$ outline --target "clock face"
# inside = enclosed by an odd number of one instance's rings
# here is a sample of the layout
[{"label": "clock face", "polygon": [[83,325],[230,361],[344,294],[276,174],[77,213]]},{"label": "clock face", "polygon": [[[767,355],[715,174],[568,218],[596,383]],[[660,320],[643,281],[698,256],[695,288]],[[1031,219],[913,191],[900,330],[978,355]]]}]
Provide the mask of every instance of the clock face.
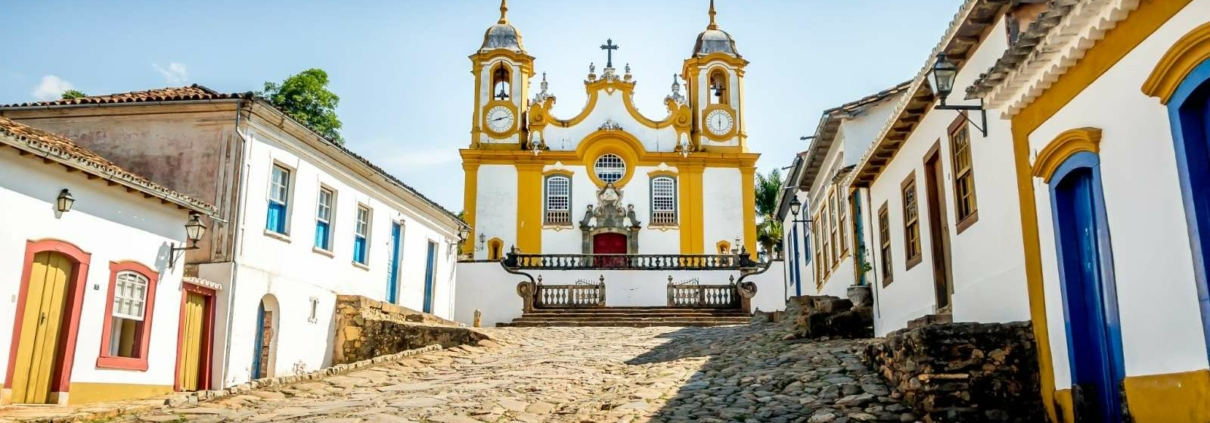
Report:
[{"label": "clock face", "polygon": [[725,110],[715,109],[707,114],[706,121],[707,128],[713,135],[720,136],[730,133],[733,126],[733,119],[731,114]]},{"label": "clock face", "polygon": [[489,109],[486,115],[486,124],[491,131],[498,133],[503,133],[508,131],[513,128],[515,119],[511,109],[504,106],[496,106]]}]

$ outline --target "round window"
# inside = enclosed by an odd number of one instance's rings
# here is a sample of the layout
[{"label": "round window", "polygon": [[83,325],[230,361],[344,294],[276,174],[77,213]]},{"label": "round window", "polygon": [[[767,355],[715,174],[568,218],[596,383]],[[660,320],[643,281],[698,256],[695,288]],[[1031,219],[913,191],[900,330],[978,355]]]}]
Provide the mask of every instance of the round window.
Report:
[{"label": "round window", "polygon": [[594,165],[594,170],[597,178],[604,182],[609,183],[616,182],[624,177],[626,170],[626,164],[620,157],[614,154],[604,154],[597,158]]}]

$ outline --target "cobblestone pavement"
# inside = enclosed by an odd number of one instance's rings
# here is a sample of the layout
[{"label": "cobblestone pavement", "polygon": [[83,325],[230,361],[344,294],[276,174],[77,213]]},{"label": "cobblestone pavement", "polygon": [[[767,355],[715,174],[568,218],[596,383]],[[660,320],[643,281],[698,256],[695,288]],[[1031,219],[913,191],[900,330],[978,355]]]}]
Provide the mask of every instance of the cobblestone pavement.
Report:
[{"label": "cobblestone pavement", "polygon": [[119,417],[118,421],[253,421],[426,422],[666,422],[689,421],[718,422],[811,422],[915,421],[914,417],[888,396],[888,389],[858,358],[865,341],[784,342],[775,325],[704,328],[515,328],[487,329],[501,344],[486,343],[484,347],[462,347],[417,356],[313,382],[301,383],[143,415]]}]

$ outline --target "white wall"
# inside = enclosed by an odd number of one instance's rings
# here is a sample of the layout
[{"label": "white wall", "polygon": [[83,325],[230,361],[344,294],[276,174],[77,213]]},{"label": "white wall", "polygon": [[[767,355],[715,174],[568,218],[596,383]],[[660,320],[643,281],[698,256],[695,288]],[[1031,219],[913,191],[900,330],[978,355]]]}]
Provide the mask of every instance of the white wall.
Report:
[{"label": "white wall", "polygon": [[[786,218],[782,220],[783,228],[783,251],[786,258],[783,273],[788,283],[790,296],[803,295],[813,295],[815,291],[814,272],[814,256],[813,241],[810,236],[810,228],[808,224],[793,222],[804,218],[789,215],[788,212]],[[810,210],[808,192],[795,190],[795,194],[798,198],[803,209]],[[799,283],[795,284],[791,277],[790,270],[793,266],[797,271]],[[793,239],[795,226],[797,229],[797,254],[795,254],[795,245]]]},{"label": "white wall", "polygon": [[[610,270],[578,270],[574,271],[559,271],[529,272],[536,278],[541,275],[545,284],[555,285],[572,284],[581,279],[595,282],[604,275],[606,287],[606,303],[607,307],[630,306],[666,306],[668,275],[676,282],[696,277],[703,284],[727,284],[731,276],[739,277],[738,272],[724,271],[632,271]],[[459,277],[456,313],[454,320],[471,325],[475,309],[482,311],[481,325],[490,327],[522,316],[523,302],[516,292],[516,287],[519,282],[526,280],[524,276],[509,274],[497,262],[459,262]],[[757,284],[758,291],[752,302],[752,308],[767,311],[784,309],[785,282],[782,275],[784,263],[777,260],[766,273],[748,278]]]},{"label": "white wall", "polygon": [[743,190],[741,174],[738,168],[715,168],[709,167],[704,170],[702,178],[703,192],[703,251],[713,253],[717,251],[717,242],[726,241],[735,248],[739,248],[734,241],[738,238],[743,244],[744,238]]},{"label": "white wall", "polygon": [[[876,334],[880,336],[906,326],[908,321],[935,312],[936,301],[933,275],[931,226],[929,220],[927,176],[923,161],[930,148],[937,144],[944,175],[943,198],[951,256],[950,262],[953,284],[952,309],[954,321],[988,322],[1029,320],[1028,294],[1026,290],[1019,210],[1009,122],[994,113],[988,113],[988,136],[984,137],[974,126],[968,126],[974,177],[978,220],[959,234],[957,228],[951,148],[947,129],[958,116],[956,112],[936,109],[929,111],[870,188],[871,229],[877,231],[877,213],[884,203],[888,205],[893,265],[893,282],[886,288],[877,283],[880,315],[875,321]],[[909,270],[905,269],[904,218],[901,183],[914,172],[916,180],[922,262]],[[1002,19],[958,73],[955,86],[967,86],[1000,57],[1006,46]],[[881,269],[881,259],[877,253],[880,240],[876,236],[871,244],[874,269]],[[957,90],[949,100],[950,104],[967,104]],[[980,116],[972,114],[971,118],[981,125]]]},{"label": "white wall", "polygon": [[[0,149],[0,166],[4,176],[0,181],[0,220],[0,255],[0,319],[0,338],[5,342],[0,350],[0,363],[8,363],[16,310],[23,274],[24,258],[28,241],[55,239],[73,244],[91,256],[83,297],[71,382],[112,383],[169,386],[174,383],[180,308],[183,265],[167,268],[169,243],[181,245],[185,237],[184,224],[188,219],[188,212],[127,191],[119,186],[108,186],[100,180],[89,180],[80,173],[68,173],[58,164],[49,165],[17,155],[15,149]],[[134,261],[159,272],[153,311],[147,371],[132,371],[97,368],[96,363],[101,350],[101,339],[111,273],[110,262]],[[54,205],[59,191],[68,188],[76,200],[72,211],[56,216]]]},{"label": "white wall", "polygon": [[[632,135],[642,142],[645,150],[652,152],[670,152],[674,150],[678,141],[676,129],[671,126],[665,126],[657,129],[646,126],[634,118],[627,109],[623,99],[624,93],[620,90],[608,91],[603,89],[597,91],[598,100],[586,118],[578,124],[566,127],[555,125],[547,125],[543,130],[544,143],[552,150],[567,151],[576,150],[580,142],[587,136],[599,130],[602,125],[611,120],[619,124],[623,130]],[[573,104],[562,106],[557,103],[551,114],[559,119],[571,119],[579,115],[588,105]],[[655,121],[661,121],[668,116],[669,111],[665,108],[657,111],[648,111],[644,116]],[[578,87],[563,87],[562,89],[581,89]],[[552,87],[550,91],[554,92],[559,87]]]},{"label": "white wall", "polygon": [[[1100,157],[1102,184],[1111,241],[1126,373],[1130,376],[1175,373],[1208,368],[1207,359],[1186,224],[1167,109],[1155,98],[1145,96],[1140,90],[1144,80],[1174,42],[1210,17],[1210,0],[1194,0],[1030,135],[1030,151],[1039,151],[1064,130],[1086,127],[1101,128]],[[1071,386],[1065,323],[1057,262],[1049,186],[1034,178],[1034,190],[1037,203],[1047,317],[1058,389]]]},{"label": "white wall", "polygon": [[[516,167],[511,165],[480,165],[478,172],[477,200],[475,206],[475,228],[476,246],[480,245],[478,241],[479,234],[483,234],[487,241],[497,237],[503,241],[502,253],[507,253],[516,243],[517,217],[517,176]],[[485,242],[483,248],[475,252],[475,259],[480,260],[487,259],[489,253]]]}]

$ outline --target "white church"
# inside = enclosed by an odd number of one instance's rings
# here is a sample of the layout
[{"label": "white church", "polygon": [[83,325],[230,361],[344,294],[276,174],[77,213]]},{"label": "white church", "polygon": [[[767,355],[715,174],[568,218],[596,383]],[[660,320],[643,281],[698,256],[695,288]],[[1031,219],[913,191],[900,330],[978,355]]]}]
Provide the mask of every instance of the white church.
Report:
[{"label": "white church", "polygon": [[[487,29],[481,47],[471,56],[476,94],[470,144],[460,151],[465,172],[464,219],[473,229],[463,246],[456,308],[459,320],[469,321],[474,310],[483,311],[486,325],[520,316],[522,303],[513,291],[517,277],[504,272],[498,262],[511,252],[542,257],[617,255],[615,262],[580,263],[558,273],[545,269],[547,283],[564,284],[605,279],[607,306],[665,306],[668,302],[667,284],[692,279],[705,269],[670,266],[684,275],[654,272],[609,276],[620,267],[651,268],[632,261],[646,256],[755,256],[756,246],[754,191],[755,164],[760,155],[748,151],[743,99],[743,82],[747,61],[741,56],[731,35],[720,28],[712,2],[707,29],[701,32],[664,100],[666,112],[652,118],[639,112],[634,104],[636,81],[628,66],[616,67],[613,58],[617,45],[612,39],[604,40],[605,66],[589,64],[584,83],[588,101],[576,115],[555,115],[556,96],[543,75],[537,93],[529,92],[535,59],[524,48],[520,31],[509,23],[507,3],[502,2],[499,21]],[[764,310],[781,306],[784,287],[774,286],[765,291],[775,296]],[[497,289],[518,304],[492,303],[484,294]],[[720,276],[702,284],[729,284],[729,276]]]}]

